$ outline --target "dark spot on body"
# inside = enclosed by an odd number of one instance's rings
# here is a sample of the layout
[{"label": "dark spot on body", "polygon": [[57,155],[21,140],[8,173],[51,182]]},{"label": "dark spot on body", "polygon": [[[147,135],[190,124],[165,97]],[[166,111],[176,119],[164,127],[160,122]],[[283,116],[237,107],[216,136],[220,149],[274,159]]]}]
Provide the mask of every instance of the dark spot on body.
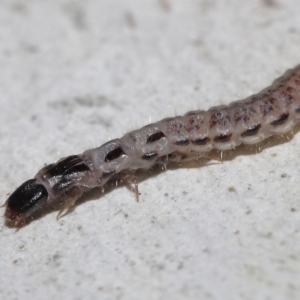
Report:
[{"label": "dark spot on body", "polygon": [[234,111],[233,115],[233,119],[235,123],[236,123],[241,120],[245,120],[245,122],[248,118],[249,119],[247,115],[247,109],[244,107],[237,107]]},{"label": "dark spot on body", "polygon": [[175,155],[172,153],[171,152],[168,156],[167,162],[168,161],[173,161],[176,156],[177,155]]},{"label": "dark spot on body", "polygon": [[159,140],[164,137],[165,137],[164,133],[162,132],[157,132],[151,135],[147,138],[147,142],[145,143],[152,143]]},{"label": "dark spot on body", "polygon": [[294,90],[293,88],[289,87],[286,92],[284,90],[281,95],[282,97],[281,101],[282,100],[285,106],[287,106],[293,103],[293,96],[290,94],[295,91]]},{"label": "dark spot on body", "polygon": [[200,125],[203,124],[204,120],[203,114],[202,113],[201,115],[199,111],[197,115],[196,112],[191,112],[185,116],[188,116],[188,120],[186,124],[186,129],[188,132],[194,129],[197,130],[201,129],[200,128]]},{"label": "dark spot on body", "polygon": [[251,136],[252,136],[258,133],[259,129],[261,128],[261,124],[256,124],[258,125],[255,125],[250,128],[249,128],[240,135],[244,137]]},{"label": "dark spot on body", "polygon": [[219,143],[223,143],[229,141],[231,138],[232,134],[231,133],[229,134],[225,134],[227,135],[222,134],[218,136],[217,135],[214,139],[215,142]]},{"label": "dark spot on body", "polygon": [[179,139],[174,143],[177,145],[181,146],[185,146],[189,144],[189,140],[185,138],[181,138]]},{"label": "dark spot on body", "polygon": [[66,171],[65,171],[63,175],[65,175],[63,176],[67,178],[72,176],[69,175],[73,175],[75,173],[88,171],[90,170],[88,166],[84,163],[80,163],[82,164],[78,164],[74,166],[73,166]]},{"label": "dark spot on body", "polygon": [[39,172],[43,172],[45,177],[53,177],[66,174],[66,175],[75,172],[78,164],[78,171],[82,171],[89,170],[89,169],[83,162],[81,158],[77,155],[73,155],[62,159],[55,164],[51,164],[47,166],[46,166]]},{"label": "dark spot on body", "polygon": [[204,145],[206,144],[211,140],[207,137],[203,137],[205,138],[200,138],[193,141],[192,142],[193,144],[198,145]]},{"label": "dark spot on body", "polygon": [[292,93],[296,90],[294,88],[289,86],[289,88],[288,86],[286,90],[288,93]]},{"label": "dark spot on body", "polygon": [[147,160],[151,160],[157,157],[159,155],[155,152],[149,152],[151,153],[147,153],[142,156],[142,159]]},{"label": "dark spot on body", "polygon": [[215,115],[216,114],[213,114],[210,119],[209,121],[209,125],[210,129],[214,127],[217,123],[217,119]]},{"label": "dark spot on body", "polygon": [[296,79],[295,82],[295,84],[298,86],[296,87],[300,87],[300,80]]},{"label": "dark spot on body", "polygon": [[209,123],[210,128],[212,128],[216,125],[219,125],[224,127],[227,126],[228,123],[230,123],[230,118],[227,114],[227,113],[224,109],[222,110],[215,110],[211,111],[211,117]]},{"label": "dark spot on body", "polygon": [[233,120],[235,123],[236,124],[241,120],[245,122],[249,121],[251,114],[252,114],[256,113],[255,109],[251,107],[245,106],[239,106],[234,109],[233,116]]},{"label": "dark spot on body", "polygon": [[260,98],[256,95],[253,95],[251,98],[250,104],[251,103],[257,102],[256,101]]},{"label": "dark spot on body", "polygon": [[167,131],[168,133],[173,132],[175,132],[180,133],[180,132],[184,126],[184,124],[182,120],[178,120],[175,118],[168,118],[170,119],[166,119],[163,121],[167,121]]},{"label": "dark spot on body", "polygon": [[125,152],[121,149],[123,148],[119,147],[111,151],[107,154],[105,158],[105,162],[108,162],[116,159],[123,155],[125,155]]},{"label": "dark spot on body", "polygon": [[271,125],[276,126],[284,124],[288,119],[289,115],[290,114],[283,114],[279,117],[280,118],[276,120],[271,123]]},{"label": "dark spot on body", "polygon": [[264,101],[262,105],[261,103],[260,110],[261,108],[261,114],[262,112],[263,116],[265,116],[269,113],[274,110],[274,108],[272,104],[271,103],[270,104],[271,100],[269,101]]}]

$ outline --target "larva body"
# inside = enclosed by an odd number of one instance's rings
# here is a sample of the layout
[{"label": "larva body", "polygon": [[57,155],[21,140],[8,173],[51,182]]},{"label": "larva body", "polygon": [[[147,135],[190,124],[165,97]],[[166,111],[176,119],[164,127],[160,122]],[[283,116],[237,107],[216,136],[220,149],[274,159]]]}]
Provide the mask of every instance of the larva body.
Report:
[{"label": "larva body", "polygon": [[300,119],[300,65],[295,68],[286,72],[283,76],[274,81],[272,85],[259,93],[242,100],[234,102],[226,106],[213,107],[207,111],[195,111],[189,112],[184,115],[162,120],[126,134],[121,138],[110,141],[97,148],[85,151],[83,154],[66,157],[54,164],[49,165],[40,170],[35,177],[22,184],[6,201],[5,217],[16,227],[27,217],[46,202],[62,199],[64,203],[59,215],[66,209],[72,206],[83,193],[91,188],[102,186],[109,180],[121,179],[135,185],[135,192],[138,196],[137,181],[133,174],[138,169],[147,169],[156,164],[166,164],[170,161],[178,161],[189,160],[209,155],[211,149],[228,150],[243,144],[255,144],[273,135],[287,133]]}]

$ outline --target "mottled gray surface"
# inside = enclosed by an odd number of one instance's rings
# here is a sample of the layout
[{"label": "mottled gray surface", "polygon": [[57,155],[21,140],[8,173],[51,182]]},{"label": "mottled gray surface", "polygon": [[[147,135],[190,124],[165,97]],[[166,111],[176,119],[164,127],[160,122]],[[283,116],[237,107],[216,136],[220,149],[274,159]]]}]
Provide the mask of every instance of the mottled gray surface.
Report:
[{"label": "mottled gray surface", "polygon": [[[241,1],[236,0],[160,1],[121,0],[99,1],[22,1],[2,0],[0,14],[0,158],[1,162],[0,203],[22,182],[33,177],[39,168],[64,156],[82,152],[148,123],[190,110],[228,103],[260,90],[288,68],[300,63],[300,2],[279,0]],[[0,296],[4,299],[276,299],[300,299],[300,245],[299,158],[300,132],[289,141],[285,138],[268,141],[263,152],[255,154],[258,149],[242,149],[227,155],[223,165],[213,161],[209,166],[172,168],[165,172],[151,171],[142,178],[140,203],[135,202],[134,194],[124,187],[108,188],[105,194],[93,192],[70,214],[56,221],[56,212],[50,212],[16,232],[1,222]]]}]

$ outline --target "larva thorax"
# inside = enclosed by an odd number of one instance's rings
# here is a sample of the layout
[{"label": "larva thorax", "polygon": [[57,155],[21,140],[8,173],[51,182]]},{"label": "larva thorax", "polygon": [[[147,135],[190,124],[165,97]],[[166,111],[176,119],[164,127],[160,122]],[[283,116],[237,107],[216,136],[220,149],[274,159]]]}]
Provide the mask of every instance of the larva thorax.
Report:
[{"label": "larva thorax", "polygon": [[207,155],[212,149],[229,150],[241,144],[254,144],[274,134],[282,134],[288,132],[300,120],[300,66],[297,66],[273,82],[271,86],[252,96],[232,103],[227,106],[221,106],[213,107],[207,111],[191,111],[182,116],[164,119],[126,134],[121,138],[112,140],[97,148],[88,150],[82,154],[63,158],[55,164],[48,165],[39,171],[36,176],[19,187],[9,198],[6,203],[7,207],[5,216],[17,226],[22,219],[42,205],[46,200],[50,201],[64,197],[67,199],[59,214],[67,208],[71,207],[80,196],[86,191],[97,186],[102,186],[109,180],[121,179],[134,184],[137,197],[138,196],[137,181],[132,174],[138,169],[147,169],[156,164],[166,164],[170,161],[179,161],[195,159]]}]

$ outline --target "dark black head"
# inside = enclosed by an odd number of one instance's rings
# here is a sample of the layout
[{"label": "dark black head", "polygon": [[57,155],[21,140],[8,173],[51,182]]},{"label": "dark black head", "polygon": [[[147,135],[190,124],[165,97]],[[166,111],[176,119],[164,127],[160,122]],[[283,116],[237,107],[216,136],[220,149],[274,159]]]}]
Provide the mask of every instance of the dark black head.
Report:
[{"label": "dark black head", "polygon": [[40,184],[36,184],[36,179],[30,179],[24,183],[12,193],[6,202],[6,206],[5,217],[8,222],[12,223],[12,225],[17,226],[21,223],[20,222],[30,215],[32,212],[39,208],[42,204],[46,202],[48,196],[48,192],[44,186]]}]

